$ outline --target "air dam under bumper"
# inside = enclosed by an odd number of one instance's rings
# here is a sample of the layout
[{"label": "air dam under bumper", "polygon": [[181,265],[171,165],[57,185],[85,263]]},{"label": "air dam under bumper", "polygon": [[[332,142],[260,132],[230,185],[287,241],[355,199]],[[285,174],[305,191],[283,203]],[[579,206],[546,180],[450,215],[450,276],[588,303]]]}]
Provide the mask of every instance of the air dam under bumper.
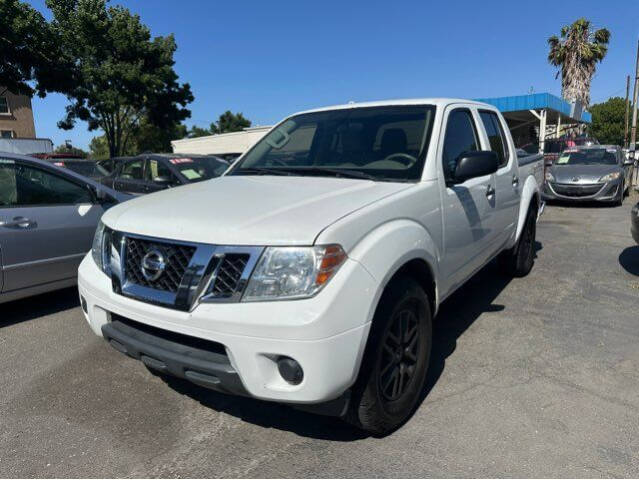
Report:
[{"label": "air dam under bumper", "polygon": [[[378,283],[363,267],[353,260],[347,260],[324,290],[311,299],[288,301],[202,304],[189,312],[177,311],[114,294],[110,279],[99,270],[89,254],[80,265],[78,279],[79,292],[86,302],[86,318],[93,332],[125,347],[130,355],[152,364],[154,359],[164,363],[168,372],[208,387],[234,394],[245,394],[259,399],[296,404],[321,404],[340,398],[355,382],[368,335]],[[203,370],[174,357],[174,345],[165,352],[157,352],[152,341],[153,351],[127,338],[131,332],[122,327],[121,319],[171,334],[178,334],[220,345],[213,351],[221,357],[206,357],[211,361]],[[276,362],[282,355],[300,362],[305,377],[299,385],[288,384],[279,373]],[[179,347],[189,346],[175,337],[170,339]],[[133,339],[139,342],[142,337],[136,334]],[[155,363],[151,368],[159,367],[162,363]],[[212,377],[197,376],[197,372]],[[196,372],[187,375],[187,369]],[[232,380],[236,374],[239,382]]]}]

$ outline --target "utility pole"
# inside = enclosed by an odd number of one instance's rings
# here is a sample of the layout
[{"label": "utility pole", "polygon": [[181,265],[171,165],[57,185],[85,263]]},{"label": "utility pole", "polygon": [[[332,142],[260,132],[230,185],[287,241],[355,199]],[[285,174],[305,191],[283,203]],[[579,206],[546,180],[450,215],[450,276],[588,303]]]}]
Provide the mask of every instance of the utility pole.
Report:
[{"label": "utility pole", "polygon": [[626,101],[625,124],[624,143],[624,147],[626,148],[628,147],[629,119],[629,113],[630,109],[629,98],[630,80],[630,76],[628,74],[627,78],[626,95],[625,103]]},{"label": "utility pole", "polygon": [[631,141],[629,147],[630,156],[634,159],[635,157],[636,130],[637,126],[637,104],[639,93],[639,40],[638,42],[637,55],[636,70],[634,87],[633,104],[632,129],[631,127]]}]

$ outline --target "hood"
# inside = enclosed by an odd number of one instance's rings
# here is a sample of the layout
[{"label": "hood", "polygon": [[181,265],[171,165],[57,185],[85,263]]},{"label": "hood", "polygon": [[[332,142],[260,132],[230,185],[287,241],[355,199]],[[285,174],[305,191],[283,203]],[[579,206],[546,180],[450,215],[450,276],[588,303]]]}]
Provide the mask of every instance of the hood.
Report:
[{"label": "hood", "polygon": [[346,215],[380,199],[411,187],[411,184],[320,177],[268,176],[224,176],[212,180],[179,187],[130,200],[107,211],[102,219],[106,225],[118,231],[169,239],[224,245],[312,245],[318,234],[325,228]]},{"label": "hood", "polygon": [[[550,171],[557,183],[597,183],[601,177],[610,173],[621,171],[620,167],[616,165],[553,165],[550,169]],[[573,180],[578,177],[578,181]]]}]

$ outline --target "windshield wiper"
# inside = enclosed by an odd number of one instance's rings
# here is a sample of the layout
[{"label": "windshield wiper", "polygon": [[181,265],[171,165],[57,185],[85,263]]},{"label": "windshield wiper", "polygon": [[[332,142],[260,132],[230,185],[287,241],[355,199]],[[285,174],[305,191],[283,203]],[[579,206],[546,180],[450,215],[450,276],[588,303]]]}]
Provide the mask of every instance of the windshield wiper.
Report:
[{"label": "windshield wiper", "polygon": [[243,175],[241,174],[250,175],[279,175],[290,176],[291,172],[286,168],[276,168],[254,167],[249,167],[245,168],[239,168],[230,173],[233,175]]},{"label": "windshield wiper", "polygon": [[296,174],[303,174],[305,173],[317,175],[328,174],[331,176],[346,178],[370,180],[377,181],[377,177],[357,170],[337,168],[323,167],[314,166],[310,167],[296,167],[292,166],[290,167],[282,167],[283,170]]}]

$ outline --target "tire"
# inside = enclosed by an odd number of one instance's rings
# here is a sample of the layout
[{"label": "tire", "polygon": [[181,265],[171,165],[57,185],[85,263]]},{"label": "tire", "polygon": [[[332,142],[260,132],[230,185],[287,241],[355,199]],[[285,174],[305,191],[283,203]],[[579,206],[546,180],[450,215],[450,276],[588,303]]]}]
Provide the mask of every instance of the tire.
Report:
[{"label": "tire", "polygon": [[392,281],[382,296],[376,311],[358,379],[353,389],[348,420],[360,428],[376,436],[386,435],[399,427],[414,411],[422,394],[429,362],[432,344],[432,320],[428,297],[416,281],[406,275]]},{"label": "tire", "polygon": [[528,212],[523,229],[515,247],[502,253],[499,258],[500,265],[507,275],[517,277],[523,277],[529,274],[534,264],[536,229],[536,221],[537,209],[531,207]]},{"label": "tire", "polygon": [[617,199],[614,200],[613,205],[616,206],[622,206],[625,196],[625,182],[623,182],[621,188],[620,193]]}]

